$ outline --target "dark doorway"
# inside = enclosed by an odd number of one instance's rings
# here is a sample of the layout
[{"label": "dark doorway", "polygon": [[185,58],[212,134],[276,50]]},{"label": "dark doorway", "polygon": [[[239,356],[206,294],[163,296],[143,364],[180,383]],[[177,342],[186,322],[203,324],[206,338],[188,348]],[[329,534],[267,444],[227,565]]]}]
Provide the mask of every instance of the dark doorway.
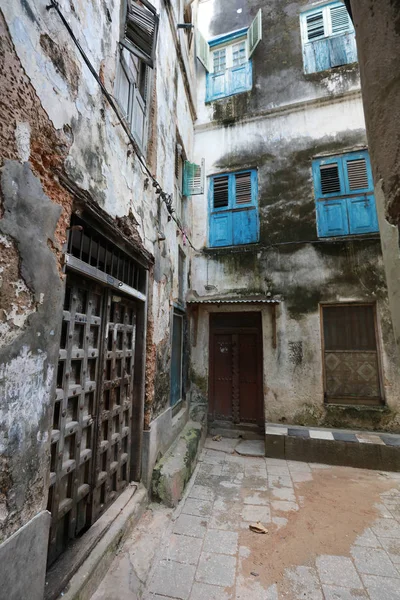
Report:
[{"label": "dark doorway", "polygon": [[210,382],[209,415],[211,420],[218,420],[229,421],[235,424],[244,423],[262,425],[264,420],[263,409],[262,343],[262,335],[261,314],[253,312],[241,313],[210,314]]}]

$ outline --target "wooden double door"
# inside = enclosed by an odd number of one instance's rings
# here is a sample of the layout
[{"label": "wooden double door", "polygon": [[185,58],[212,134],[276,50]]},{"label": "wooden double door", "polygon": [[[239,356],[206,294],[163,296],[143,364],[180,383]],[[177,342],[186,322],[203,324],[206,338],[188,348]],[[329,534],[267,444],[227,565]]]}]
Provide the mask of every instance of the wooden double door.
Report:
[{"label": "wooden double door", "polygon": [[209,416],[211,420],[220,420],[229,421],[235,424],[244,423],[262,425],[263,419],[262,335],[261,314],[254,312],[210,314],[210,379]]}]

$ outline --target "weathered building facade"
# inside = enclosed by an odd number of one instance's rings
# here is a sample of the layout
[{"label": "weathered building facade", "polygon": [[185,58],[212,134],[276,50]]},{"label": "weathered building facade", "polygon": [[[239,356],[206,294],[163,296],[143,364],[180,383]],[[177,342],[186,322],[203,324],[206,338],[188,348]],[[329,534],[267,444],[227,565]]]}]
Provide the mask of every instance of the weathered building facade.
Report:
[{"label": "weathered building facade", "polygon": [[192,260],[192,286],[189,297],[193,325],[192,372],[192,401],[208,403],[209,418],[219,425],[263,422],[395,430],[399,424],[399,379],[381,250],[366,136],[353,25],[342,2],[235,2],[202,2],[199,7],[198,27],[203,37],[198,70],[198,116],[195,143],[195,161],[206,158],[207,193],[193,202],[195,253]]},{"label": "weathered building facade", "polygon": [[[0,575],[9,600],[23,597],[42,598],[46,564],[55,565],[73,539],[86,532],[132,482],[157,483],[165,455],[191,416],[201,421],[207,412],[211,426],[264,432],[265,422],[398,430],[400,385],[379,232],[361,96],[354,28],[341,1],[179,0],[83,1],[0,0],[1,55],[0,338]],[[188,463],[195,460],[199,432],[188,438]]]},{"label": "weathered building facade", "polygon": [[[46,561],[50,566],[64,551],[70,541],[89,528],[132,481],[147,480],[157,459],[165,452],[189,417],[183,389],[185,317],[184,297],[190,266],[189,252],[191,214],[189,201],[183,195],[183,183],[191,193],[184,166],[192,159],[195,111],[194,44],[191,24],[197,2],[94,2],[20,0],[0,2],[1,58],[0,349],[0,541],[2,593],[8,598],[42,598]],[[152,423],[162,418],[162,434]]]}]

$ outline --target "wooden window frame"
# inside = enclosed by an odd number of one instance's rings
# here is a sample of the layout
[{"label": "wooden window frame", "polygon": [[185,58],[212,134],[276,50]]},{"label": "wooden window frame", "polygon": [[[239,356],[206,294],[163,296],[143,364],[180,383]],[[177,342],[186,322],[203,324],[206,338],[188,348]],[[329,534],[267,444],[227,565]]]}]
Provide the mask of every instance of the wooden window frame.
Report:
[{"label": "wooden window frame", "polygon": [[[128,124],[131,132],[136,141],[141,149],[145,149],[147,140],[148,120],[148,116],[147,97],[149,94],[150,74],[149,69],[145,64],[144,83],[143,81],[144,97],[141,93],[132,68],[128,63],[129,55],[124,57],[124,49],[120,48],[114,94],[116,100],[124,118]],[[127,113],[125,113],[126,107],[123,106],[121,100],[118,96],[120,80],[123,71],[129,85],[129,93]],[[135,126],[136,122],[136,116],[137,104],[143,112],[143,131],[141,136],[136,130]],[[139,62],[142,59],[138,58]]]},{"label": "wooden window frame", "polygon": [[[321,341],[322,376],[323,390],[323,402],[324,406],[331,406],[362,407],[366,407],[370,409],[381,408],[386,405],[385,392],[383,384],[383,370],[381,344],[381,338],[379,334],[378,314],[376,302],[365,302],[356,301],[352,302],[320,303],[319,308],[320,331]],[[323,312],[324,308],[337,307],[344,307],[347,306],[372,306],[373,314],[375,335],[379,382],[380,400],[372,403],[370,399],[365,399],[364,404],[361,397],[356,403],[353,396],[347,399],[343,398],[336,399],[327,399],[326,384],[325,351],[324,321]]]},{"label": "wooden window frame", "polygon": [[[379,234],[379,230],[374,193],[374,185],[368,149],[316,158],[312,160],[312,172],[316,209],[317,233],[319,238],[327,238]],[[369,187],[351,190],[348,175],[348,163],[361,159],[365,161]],[[340,184],[340,191],[331,193],[322,193],[320,167],[337,164]],[[324,211],[326,207],[333,206],[335,203],[340,207],[343,222],[341,228],[327,230],[327,225],[324,221]],[[352,208],[355,203],[363,201],[367,204],[371,221],[370,226],[358,225]]]},{"label": "wooden window frame", "polygon": [[[343,1],[337,0],[307,8],[300,13],[300,29],[302,50],[305,74],[309,74],[317,72],[322,72],[326,70],[358,61],[355,39],[355,30],[350,16],[348,14],[348,28],[337,31],[333,31],[331,9],[342,7],[347,9]],[[318,13],[322,13],[322,18],[324,34],[310,40],[308,37],[307,18]],[[338,45],[341,37],[347,37],[347,44],[342,45],[342,50],[346,52],[340,59],[336,55]],[[336,49],[332,55],[330,54],[334,46]],[[313,56],[315,52],[319,56]]]}]

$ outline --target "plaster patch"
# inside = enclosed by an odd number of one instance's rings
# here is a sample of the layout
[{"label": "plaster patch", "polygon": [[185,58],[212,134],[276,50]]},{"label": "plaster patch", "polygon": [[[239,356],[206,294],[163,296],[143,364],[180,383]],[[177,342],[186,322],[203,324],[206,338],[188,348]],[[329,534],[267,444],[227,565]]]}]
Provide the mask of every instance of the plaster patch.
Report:
[{"label": "plaster patch", "polygon": [[17,149],[18,157],[21,163],[29,161],[30,155],[30,147],[31,129],[29,123],[25,122],[17,123],[15,131],[15,137]]},{"label": "plaster patch", "polygon": [[34,354],[24,345],[19,355],[9,362],[0,366],[0,419],[1,429],[8,432],[7,439],[3,433],[0,437],[0,454],[5,452],[11,440],[20,448],[27,438],[26,432],[37,431],[45,409],[48,405],[53,377],[54,367],[47,364],[47,353]]}]

